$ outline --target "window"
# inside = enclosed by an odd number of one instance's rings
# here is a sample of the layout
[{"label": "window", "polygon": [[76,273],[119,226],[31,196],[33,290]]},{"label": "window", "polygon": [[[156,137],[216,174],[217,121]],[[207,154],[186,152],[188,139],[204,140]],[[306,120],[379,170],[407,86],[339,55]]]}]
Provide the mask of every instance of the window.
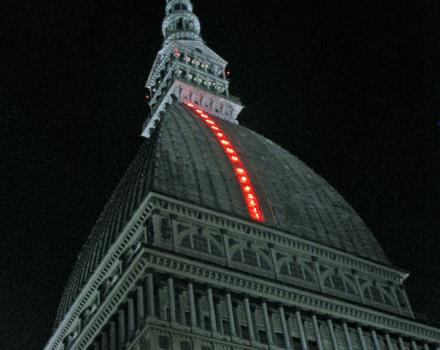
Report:
[{"label": "window", "polygon": [[249,331],[247,326],[245,325],[240,325],[241,334],[242,338],[247,339],[249,339]]},{"label": "window", "polygon": [[169,337],[165,336],[160,336],[159,339],[159,348],[165,350],[166,350],[170,349],[170,341]]},{"label": "window", "polygon": [[265,331],[261,330],[258,331],[260,341],[261,343],[266,344],[268,343],[267,335]]},{"label": "window", "polygon": [[264,257],[252,248],[245,248],[243,247],[236,251],[232,257],[232,261],[243,263],[250,266],[259,268],[270,271],[271,267]]},{"label": "window", "polygon": [[203,321],[204,319],[204,329],[208,331],[211,331],[211,327],[210,318],[209,316],[204,316]]},{"label": "window", "polygon": [[279,347],[285,347],[284,337],[282,333],[276,332],[275,331],[274,336],[275,345]]},{"label": "window", "polygon": [[219,243],[211,236],[205,233],[200,229],[198,229],[197,232],[193,232],[187,233],[185,237],[181,241],[181,246],[188,249],[195,250],[200,253],[200,252],[206,254],[212,255],[218,257],[225,257]]},{"label": "window", "polygon": [[181,343],[180,341],[180,346],[181,350],[192,350],[192,346],[190,342],[188,341],[182,341]]},{"label": "window", "polygon": [[230,324],[228,320],[222,320],[222,322],[223,330],[224,334],[229,336],[231,335],[230,328]]},{"label": "window", "polygon": [[185,321],[185,325],[190,326],[191,326],[191,315],[189,311],[185,311],[184,313]]}]

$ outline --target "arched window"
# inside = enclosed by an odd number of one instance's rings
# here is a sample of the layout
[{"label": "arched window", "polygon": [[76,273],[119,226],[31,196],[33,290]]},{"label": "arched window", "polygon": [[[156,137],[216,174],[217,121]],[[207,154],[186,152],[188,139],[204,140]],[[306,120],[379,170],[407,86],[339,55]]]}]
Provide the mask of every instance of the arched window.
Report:
[{"label": "arched window", "polygon": [[214,238],[209,235],[205,233],[200,229],[197,229],[197,232],[191,231],[185,234],[181,241],[181,246],[188,249],[195,250],[195,251],[215,256],[220,257],[224,257],[223,250],[218,242]]},{"label": "arched window", "polygon": [[281,265],[280,272],[282,274],[293,277],[294,278],[304,280],[311,282],[315,282],[315,278],[313,273],[311,269],[311,267],[307,266],[306,263],[294,260],[290,261],[288,261]]},{"label": "arched window", "polygon": [[234,253],[232,257],[232,261],[239,262],[251,266],[259,268],[270,271],[271,267],[266,257],[256,251],[256,250],[249,247],[241,247]]}]

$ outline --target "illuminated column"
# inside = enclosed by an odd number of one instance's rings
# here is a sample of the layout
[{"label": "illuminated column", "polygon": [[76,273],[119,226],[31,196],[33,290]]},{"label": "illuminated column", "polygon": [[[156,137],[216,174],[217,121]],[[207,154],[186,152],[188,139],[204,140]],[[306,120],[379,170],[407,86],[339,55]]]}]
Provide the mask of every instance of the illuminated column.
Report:
[{"label": "illuminated column", "polygon": [[312,315],[312,321],[314,329],[316,339],[318,347],[319,350],[324,350],[323,344],[322,343],[320,331],[318,321],[316,315]]},{"label": "illuminated column", "polygon": [[343,328],[344,332],[348,347],[349,350],[353,350],[353,348],[349,332],[348,327],[346,323],[347,322],[343,322]]},{"label": "illuminated column", "polygon": [[357,274],[357,272],[355,272],[354,275],[356,286],[362,303],[365,303],[365,299],[363,293],[362,294],[362,289],[360,284],[359,277]]},{"label": "illuminated column", "polygon": [[250,342],[255,341],[255,334],[253,326],[251,309],[249,299],[247,298],[244,299],[245,309],[247,322],[248,324],[249,336]]},{"label": "illuminated column", "polygon": [[387,346],[389,350],[394,350],[391,340],[391,339],[388,333],[386,333],[385,336]]},{"label": "illuminated column", "polygon": [[279,309],[281,321],[283,332],[286,348],[288,350],[292,350],[291,341],[289,331],[286,320],[284,308],[283,306],[280,306]]},{"label": "illuminated column", "polygon": [[[362,350],[368,350],[367,348],[363,334],[363,331],[361,326],[359,326],[357,327],[358,337],[359,335]],[[403,350],[405,350],[404,348]]]},{"label": "illuminated column", "polygon": [[211,328],[212,332],[217,332],[216,316],[214,302],[212,287],[207,289],[208,298],[209,312],[210,316],[210,320]]},{"label": "illuminated column", "polygon": [[134,302],[132,298],[131,298],[129,299],[128,300],[128,305],[127,309],[128,313],[128,338],[130,338],[134,335],[135,329],[135,323],[134,306]]},{"label": "illuminated column", "polygon": [[399,344],[400,350],[405,350],[405,347],[404,342],[402,338],[402,337],[399,336],[398,338],[398,342]]},{"label": "illuminated column", "polygon": [[302,347],[302,350],[308,350],[307,341],[305,333],[301,315],[300,311],[296,311],[296,313],[295,314],[298,326],[298,330],[299,330]]},{"label": "illuminated column", "polygon": [[329,330],[331,341],[332,345],[334,350],[339,350],[339,349],[337,341],[335,332],[333,323],[331,319],[328,319],[327,322]]},{"label": "illuminated column", "polygon": [[413,339],[411,342],[412,350],[418,350],[418,348],[416,343]]},{"label": "illuminated column", "polygon": [[273,340],[272,329],[271,325],[268,311],[267,304],[268,303],[264,302],[262,304],[264,321],[269,345],[273,345]]},{"label": "illuminated column", "polygon": [[116,329],[115,322],[112,321],[110,324],[109,337],[109,350],[116,350]]},{"label": "illuminated column", "polygon": [[139,285],[136,290],[137,310],[137,315],[138,329],[142,325],[144,320],[145,314],[144,294],[144,289],[143,285]]},{"label": "illuminated column", "polygon": [[229,319],[230,330],[231,336],[235,337],[236,335],[236,329],[234,315],[232,302],[232,298],[230,293],[226,293],[226,300],[228,313]]},{"label": "illuminated column", "polygon": [[148,304],[148,313],[151,318],[155,318],[156,316],[155,312],[154,289],[154,284],[153,275],[150,271],[150,273],[147,273],[147,284]]},{"label": "illuminated column", "polygon": [[188,294],[190,310],[191,323],[191,327],[197,327],[197,318],[195,302],[194,291],[193,283],[188,283]]},{"label": "illuminated column", "polygon": [[174,285],[174,281],[172,277],[169,277],[168,280],[168,288],[170,312],[170,320],[172,323],[176,323],[176,315],[175,296]]},{"label": "illuminated column", "polygon": [[383,350],[385,349],[381,349],[377,336],[377,334],[375,330],[372,330],[371,332],[374,345],[375,349],[376,350]]},{"label": "illuminated column", "polygon": [[126,323],[125,316],[125,312],[124,310],[120,310],[118,314],[118,327],[119,343],[118,341],[119,347],[117,348],[121,349],[125,346],[126,338],[125,325],[126,327],[125,321]]}]

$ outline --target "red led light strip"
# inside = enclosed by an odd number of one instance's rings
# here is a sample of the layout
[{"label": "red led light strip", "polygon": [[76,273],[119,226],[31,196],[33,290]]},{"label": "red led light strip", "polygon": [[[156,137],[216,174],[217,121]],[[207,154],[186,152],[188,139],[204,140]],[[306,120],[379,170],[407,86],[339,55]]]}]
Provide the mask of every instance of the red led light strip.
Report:
[{"label": "red led light strip", "polygon": [[209,127],[216,137],[217,140],[228,158],[231,165],[232,166],[243,195],[244,201],[250,215],[253,220],[260,222],[264,221],[264,216],[254,189],[247,171],[234,147],[221,128],[217,124],[212,117],[191,103],[185,103],[185,105],[192,109],[205,123]]}]

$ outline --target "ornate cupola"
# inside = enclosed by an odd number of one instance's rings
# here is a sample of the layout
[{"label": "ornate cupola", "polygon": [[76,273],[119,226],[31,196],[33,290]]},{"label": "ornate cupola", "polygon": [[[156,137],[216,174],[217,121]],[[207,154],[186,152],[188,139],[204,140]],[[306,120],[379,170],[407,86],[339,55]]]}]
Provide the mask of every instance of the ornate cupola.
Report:
[{"label": "ornate cupola", "polygon": [[148,98],[151,112],[143,128],[142,136],[149,137],[159,121],[167,106],[177,100],[183,103],[192,103],[201,107],[207,112],[214,116],[225,119],[231,122],[237,123],[237,117],[243,107],[240,101],[229,94],[229,84],[226,67],[228,63],[205,44],[200,35],[201,29],[199,18],[193,13],[193,6],[190,0],[168,0],[166,6],[166,16],[162,25],[162,32],[164,39],[163,47],[158,53],[146,85],[149,90]]}]

